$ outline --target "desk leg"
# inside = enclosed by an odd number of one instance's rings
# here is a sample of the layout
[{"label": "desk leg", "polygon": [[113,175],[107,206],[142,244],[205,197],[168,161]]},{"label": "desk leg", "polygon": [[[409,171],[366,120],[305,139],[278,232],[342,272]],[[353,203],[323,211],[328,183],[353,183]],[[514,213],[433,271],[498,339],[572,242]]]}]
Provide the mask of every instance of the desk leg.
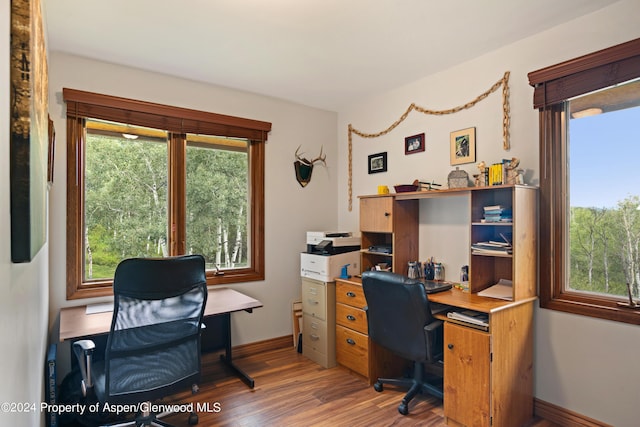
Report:
[{"label": "desk leg", "polygon": [[223,317],[225,325],[224,326],[226,337],[226,343],[225,354],[220,356],[221,361],[222,361],[244,382],[251,388],[254,388],[254,379],[247,374],[239,368],[233,363],[232,357],[231,334],[231,328],[230,313],[225,313]]}]

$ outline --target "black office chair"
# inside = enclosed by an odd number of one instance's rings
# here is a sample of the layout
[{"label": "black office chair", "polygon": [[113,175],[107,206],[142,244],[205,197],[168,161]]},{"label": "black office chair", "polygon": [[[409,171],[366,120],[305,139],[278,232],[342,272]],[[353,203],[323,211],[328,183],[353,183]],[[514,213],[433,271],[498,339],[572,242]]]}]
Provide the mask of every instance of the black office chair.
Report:
[{"label": "black office chair", "polygon": [[[82,372],[82,387],[84,396],[95,394],[100,408],[122,405],[139,405],[140,410],[135,417],[135,426],[170,425],[157,418],[158,414],[151,412],[149,403],[191,387],[196,393],[201,370],[200,349],[200,335],[204,309],[208,294],[205,279],[205,260],[200,254],[168,258],[135,258],[122,261],[117,267],[113,281],[114,304],[112,322],[107,340],[104,361],[92,365],[92,355],[95,345],[91,340],[76,341],[73,346]],[[189,424],[198,424],[197,414],[193,411],[189,417]]]},{"label": "black office chair", "polygon": [[375,271],[367,271],[362,274],[362,283],[367,305],[366,309],[369,333],[369,337],[377,344],[400,356],[413,362],[413,376],[409,378],[390,379],[386,378],[378,378],[373,388],[380,393],[383,389],[383,383],[409,388],[397,410],[403,415],[407,415],[409,402],[419,393],[427,393],[442,399],[443,395],[442,385],[443,369],[442,359],[443,349],[443,322],[433,317],[425,289],[421,282],[391,272]]}]

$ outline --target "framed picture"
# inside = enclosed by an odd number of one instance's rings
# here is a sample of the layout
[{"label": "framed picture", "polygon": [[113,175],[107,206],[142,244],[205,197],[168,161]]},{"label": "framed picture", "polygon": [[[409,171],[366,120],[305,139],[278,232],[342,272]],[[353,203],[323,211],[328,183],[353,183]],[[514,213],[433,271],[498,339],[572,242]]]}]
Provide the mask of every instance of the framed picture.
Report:
[{"label": "framed picture", "polygon": [[46,242],[46,209],[48,130],[48,71],[40,2],[33,0],[11,1],[10,88],[11,97],[10,136],[10,206],[11,228],[11,259],[13,263],[30,262]]},{"label": "framed picture", "polygon": [[47,176],[47,180],[49,184],[53,184],[53,176],[54,170],[53,168],[55,148],[55,131],[54,124],[49,115],[48,120],[48,147]]},{"label": "framed picture", "polygon": [[425,151],[425,133],[420,134],[416,135],[405,138],[405,155]]},{"label": "framed picture", "polygon": [[451,165],[455,165],[475,162],[476,155],[475,154],[475,127],[464,129],[453,132],[450,135],[450,155]]},{"label": "framed picture", "polygon": [[382,172],[387,172],[387,152],[380,152],[382,153],[373,154],[368,156],[368,173],[370,174]]}]

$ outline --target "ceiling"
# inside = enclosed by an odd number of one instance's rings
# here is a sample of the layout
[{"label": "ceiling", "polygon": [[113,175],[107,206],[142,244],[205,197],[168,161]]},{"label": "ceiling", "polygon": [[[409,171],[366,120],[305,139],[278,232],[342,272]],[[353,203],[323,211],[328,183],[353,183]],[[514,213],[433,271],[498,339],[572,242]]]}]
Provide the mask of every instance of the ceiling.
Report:
[{"label": "ceiling", "polygon": [[274,97],[337,112],[347,104],[406,84],[609,5],[616,0],[243,0],[42,0],[49,51],[58,51]]}]

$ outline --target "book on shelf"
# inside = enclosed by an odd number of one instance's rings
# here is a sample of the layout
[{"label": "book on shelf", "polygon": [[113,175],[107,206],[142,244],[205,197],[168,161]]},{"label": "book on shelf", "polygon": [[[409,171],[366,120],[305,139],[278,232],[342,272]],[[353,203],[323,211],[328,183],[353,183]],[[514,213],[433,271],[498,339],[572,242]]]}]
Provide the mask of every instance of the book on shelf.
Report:
[{"label": "book on shelf", "polygon": [[500,232],[499,234],[502,239],[507,243],[510,245],[512,244],[512,237],[511,233],[506,233]]},{"label": "book on shelf", "polygon": [[448,318],[475,325],[483,327],[489,327],[489,317],[487,313],[479,312],[471,310],[462,310],[460,311],[451,311],[446,314]]},{"label": "book on shelf", "polygon": [[502,241],[497,241],[489,240],[489,241],[485,243],[488,245],[500,247],[510,247],[511,245],[512,244]]},{"label": "book on shelf", "polygon": [[486,206],[483,208],[484,212],[483,218],[480,220],[483,222],[512,222],[512,210],[501,205],[492,205],[490,206]]},{"label": "book on shelf", "polygon": [[502,244],[499,242],[495,242],[490,241],[486,242],[478,242],[471,245],[471,246],[474,249],[500,250],[503,251],[512,250],[511,245],[506,244]]},{"label": "book on shelf", "polygon": [[490,241],[484,242],[478,242],[471,245],[472,254],[487,255],[505,255],[512,254],[512,246],[506,242]]},{"label": "book on shelf", "polygon": [[512,251],[511,250],[507,251],[498,250],[482,249],[474,249],[476,248],[472,249],[472,255],[489,255],[504,256],[508,256],[512,255]]},{"label": "book on shelf", "polygon": [[512,217],[508,216],[510,217],[490,218],[482,218],[481,221],[483,223],[511,223],[512,221]]}]

